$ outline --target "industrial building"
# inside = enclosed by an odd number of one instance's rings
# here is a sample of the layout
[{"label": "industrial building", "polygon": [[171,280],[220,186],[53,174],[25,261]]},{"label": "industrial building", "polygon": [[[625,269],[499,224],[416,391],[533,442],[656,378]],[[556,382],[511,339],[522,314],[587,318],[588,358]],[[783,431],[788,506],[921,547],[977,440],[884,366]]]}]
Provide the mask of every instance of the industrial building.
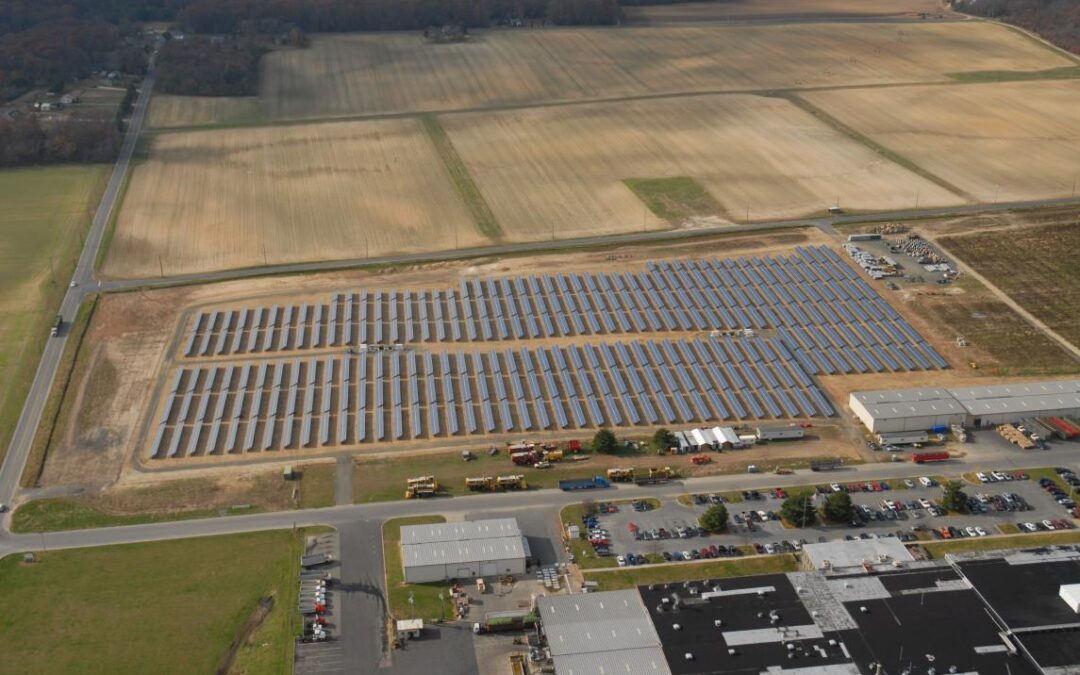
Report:
[{"label": "industrial building", "polygon": [[538,608],[543,632],[556,673],[560,675],[598,675],[604,673],[646,673],[658,675],[671,675],[659,638],[639,593],[635,589],[588,594],[545,596],[538,599]]},{"label": "industrial building", "polygon": [[405,581],[409,583],[424,583],[448,580],[524,574],[530,553],[527,541],[521,532],[515,518],[504,518],[478,521],[405,526],[401,528],[401,550]]},{"label": "industrial building", "polygon": [[1043,547],[1007,552],[983,552],[948,555],[945,560],[914,560],[887,547],[889,559],[867,567],[860,563],[870,552],[863,541],[839,542],[825,552],[832,559],[853,563],[790,573],[655,584],[628,591],[542,598],[540,617],[552,664],[557,675],[589,675],[607,673],[671,673],[675,675],[705,675],[717,672],[784,675],[930,675],[950,673],[989,675],[1066,675],[1080,672],[1080,618],[1075,587],[1080,581],[1080,546]]},{"label": "industrial building", "polygon": [[987,427],[1016,422],[1023,418],[1031,417],[1080,415],[1080,379],[1043,382],[1023,383],[951,389],[935,388],[854,392],[849,396],[849,408],[872,433],[893,433],[926,430],[954,425],[963,425],[969,427]]}]

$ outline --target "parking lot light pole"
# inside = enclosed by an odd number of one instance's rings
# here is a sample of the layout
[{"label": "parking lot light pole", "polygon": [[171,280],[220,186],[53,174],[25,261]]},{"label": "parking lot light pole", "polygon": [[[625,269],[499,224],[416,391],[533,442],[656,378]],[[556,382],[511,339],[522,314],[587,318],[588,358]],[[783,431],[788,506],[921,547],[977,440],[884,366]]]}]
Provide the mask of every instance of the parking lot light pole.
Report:
[{"label": "parking lot light pole", "polygon": [[410,592],[408,599],[408,603],[410,606],[410,619],[415,619],[415,602],[414,593]]},{"label": "parking lot light pole", "polygon": [[445,617],[444,594],[441,590],[438,595],[440,602],[440,622],[445,621]]}]

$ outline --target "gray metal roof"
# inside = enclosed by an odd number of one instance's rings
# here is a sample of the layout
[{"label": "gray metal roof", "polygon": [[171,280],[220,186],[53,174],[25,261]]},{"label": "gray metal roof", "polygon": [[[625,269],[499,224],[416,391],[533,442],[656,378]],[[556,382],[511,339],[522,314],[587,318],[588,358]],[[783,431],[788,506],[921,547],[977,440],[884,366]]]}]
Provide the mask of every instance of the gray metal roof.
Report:
[{"label": "gray metal roof", "polygon": [[461,541],[446,541],[418,544],[402,545],[403,566],[414,567],[441,564],[473,563],[484,561],[495,561],[527,557],[522,536],[499,537]]},{"label": "gray metal roof", "polygon": [[559,655],[553,657],[556,675],[610,675],[614,674],[625,675],[670,675],[671,671],[668,667],[663,651],[658,647],[650,647],[625,650],[577,654]]},{"label": "gray metal roof", "polygon": [[502,518],[482,520],[405,526],[401,528],[400,541],[404,545],[473,540],[503,537],[521,536],[520,529],[515,518]]},{"label": "gray metal roof", "polygon": [[890,419],[960,414],[977,416],[998,413],[1023,413],[1036,415],[1046,411],[1080,408],[1080,380],[1056,381],[1006,384],[952,389],[934,388],[853,392],[851,398],[860,402],[875,419]]},{"label": "gray metal roof", "polygon": [[586,654],[623,651],[640,648],[660,648],[660,640],[637,591],[632,589],[612,592],[541,597],[538,601],[540,616],[552,655]]},{"label": "gray metal roof", "polygon": [[914,559],[900,540],[895,537],[881,537],[876,539],[847,541],[831,541],[823,543],[805,544],[803,549],[816,568],[820,568],[827,559],[833,568],[860,567],[865,560],[876,564],[879,560],[879,554],[885,554],[894,560],[909,561]]}]

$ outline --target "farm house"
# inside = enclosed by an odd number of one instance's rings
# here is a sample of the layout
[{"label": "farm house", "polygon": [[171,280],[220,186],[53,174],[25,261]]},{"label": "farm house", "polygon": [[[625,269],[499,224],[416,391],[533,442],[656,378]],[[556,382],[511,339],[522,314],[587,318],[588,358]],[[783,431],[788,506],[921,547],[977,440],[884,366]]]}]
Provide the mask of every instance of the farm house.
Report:
[{"label": "farm house", "polygon": [[528,545],[519,528],[515,518],[506,518],[465,522],[406,526],[401,528],[402,561],[406,583],[423,583],[449,580],[524,574],[530,553]]}]

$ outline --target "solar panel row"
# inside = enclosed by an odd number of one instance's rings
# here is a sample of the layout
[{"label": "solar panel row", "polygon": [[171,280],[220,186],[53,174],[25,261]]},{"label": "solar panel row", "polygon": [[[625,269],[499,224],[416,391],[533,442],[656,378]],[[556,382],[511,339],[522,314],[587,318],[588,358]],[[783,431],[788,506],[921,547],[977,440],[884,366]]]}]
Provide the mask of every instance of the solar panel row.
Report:
[{"label": "solar panel row", "polygon": [[753,336],[721,336],[707,339],[637,341],[611,344],[441,353],[402,351],[192,367],[178,371],[164,397],[160,420],[151,438],[151,453],[154,457],[247,452],[483,433],[685,423],[762,418],[810,417],[834,414],[832,408],[801,367],[794,352],[775,339]]}]

